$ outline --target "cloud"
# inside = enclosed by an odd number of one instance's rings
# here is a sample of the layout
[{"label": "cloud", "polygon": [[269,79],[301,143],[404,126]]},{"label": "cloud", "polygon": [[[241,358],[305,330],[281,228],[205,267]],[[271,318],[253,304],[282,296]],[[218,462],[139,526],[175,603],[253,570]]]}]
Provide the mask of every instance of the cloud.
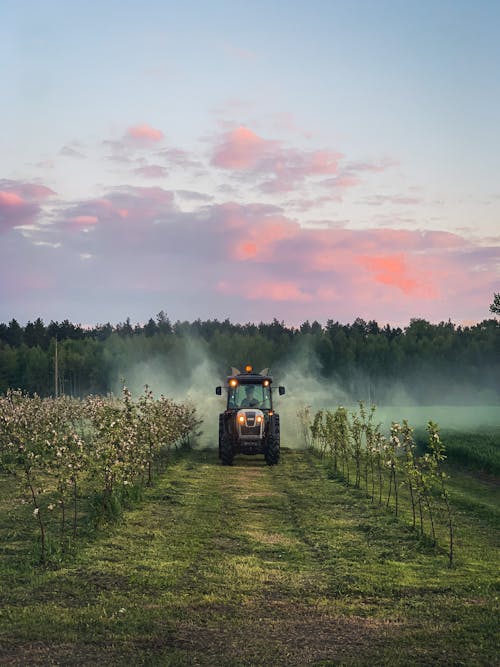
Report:
[{"label": "cloud", "polygon": [[405,205],[403,206],[412,205],[418,205],[423,203],[423,199],[419,197],[403,195],[372,195],[364,198],[361,203],[371,206],[380,206],[386,204]]},{"label": "cloud", "polygon": [[252,301],[266,301],[289,302],[309,302],[313,299],[312,295],[305,292],[295,283],[291,281],[279,282],[275,281],[271,283],[258,278],[237,284],[225,281],[220,281],[217,285],[217,290],[222,293],[236,295]]},{"label": "cloud", "polygon": [[133,126],[128,128],[125,134],[125,139],[135,144],[142,146],[150,146],[151,144],[155,144],[162,141],[165,136],[161,130],[154,128],[147,124]]},{"label": "cloud", "polygon": [[145,165],[135,169],[134,172],[135,174],[144,178],[152,179],[165,178],[168,174],[167,170],[163,167],[159,165]]},{"label": "cloud", "polygon": [[155,153],[155,157],[163,160],[167,165],[171,166],[180,167],[184,169],[193,168],[201,168],[202,164],[192,153],[175,147],[170,147]]},{"label": "cloud", "polygon": [[122,233],[133,228],[139,229],[154,225],[174,207],[174,194],[159,187],[124,187],[109,192],[105,196],[78,202],[60,213],[58,228],[63,231],[66,226],[75,229],[85,228],[90,225],[97,228],[104,227],[112,230],[113,234]]},{"label": "cloud", "polygon": [[5,179],[0,179],[0,233],[5,232],[13,228],[21,226],[33,225],[37,222],[42,210],[42,205],[44,201],[55,194],[53,190],[43,185],[34,183],[30,183]]},{"label": "cloud", "polygon": [[94,215],[78,215],[68,219],[70,222],[76,225],[83,225],[85,226],[97,224],[99,222],[99,218]]},{"label": "cloud", "polygon": [[383,284],[394,286],[406,294],[418,294],[424,286],[419,284],[416,278],[409,277],[408,267],[402,254],[398,255],[380,256],[360,256],[358,259],[359,263],[373,273],[374,280]]},{"label": "cloud", "polygon": [[163,143],[164,135],[160,129],[154,128],[147,124],[142,124],[129,127],[120,139],[107,139],[102,141],[102,145],[111,150],[111,154],[106,157],[107,160],[125,164],[133,161],[135,156],[145,151],[149,151],[153,148],[157,149]]},{"label": "cloud", "polygon": [[212,153],[211,165],[251,177],[257,183],[260,190],[266,193],[280,193],[292,191],[299,185],[303,184],[306,179],[337,174],[339,162],[344,156],[340,153],[328,150],[301,150],[284,147],[280,141],[264,139],[248,128],[241,126],[222,134],[218,139]]},{"label": "cloud", "polygon": [[267,154],[271,155],[278,145],[277,142],[264,140],[249,129],[245,127],[239,127],[225,134],[221,138],[213,153],[211,163],[215,166],[231,170],[240,170],[253,169],[257,167]]},{"label": "cloud", "polygon": [[21,196],[14,192],[4,191],[0,191],[0,204],[6,208],[15,208],[24,204],[24,202]]},{"label": "cloud", "polygon": [[61,156],[69,157],[79,159],[85,159],[85,155],[80,151],[75,149],[75,148],[65,145],[67,146],[63,146],[59,152]]},{"label": "cloud", "polygon": [[200,192],[189,190],[176,190],[175,192],[176,196],[190,201],[207,202],[213,201],[213,196]]},{"label": "cloud", "polygon": [[116,162],[121,163],[128,163],[132,161],[132,153],[128,144],[123,140],[114,140],[108,139],[102,141],[102,145],[111,151],[111,154],[107,155],[106,158],[107,160]]},{"label": "cloud", "polygon": [[105,139],[101,144],[109,151],[104,160],[120,165],[130,166],[129,175],[143,179],[165,179],[171,171],[197,170],[199,176],[204,167],[203,163],[191,152],[173,146],[163,147],[164,135],[162,131],[147,125],[137,125],[129,128],[120,139]]},{"label": "cloud", "polygon": [[[401,321],[418,315],[432,319],[462,319],[480,314],[480,302],[487,304],[498,282],[499,244],[480,245],[461,236],[437,230],[375,229],[353,229],[339,221],[331,223],[327,220],[315,228],[303,227],[277,206],[228,202],[217,204],[191,198],[189,211],[180,209],[178,193],[157,187],[125,187],[113,189],[99,197],[78,201],[62,207],[52,226],[53,237],[26,239],[13,235],[0,249],[2,272],[14,271],[15,266],[28,266],[46,288],[48,302],[87,304],[78,318],[92,321],[124,317],[127,313],[139,318],[149,316],[166,303],[179,317],[230,317],[242,321],[278,318],[297,323],[307,318],[352,320],[357,316],[384,321]],[[21,191],[1,189],[14,194],[2,206],[15,208],[26,204]],[[15,302],[27,302],[29,295],[18,286]]]},{"label": "cloud", "polygon": [[399,162],[390,158],[385,158],[378,162],[358,161],[350,161],[345,164],[345,173],[358,173],[369,172],[380,173],[399,164]]},{"label": "cloud", "polygon": [[0,190],[19,194],[24,198],[31,201],[42,201],[57,194],[53,190],[41,184],[22,181],[17,181],[5,179],[0,179]]}]

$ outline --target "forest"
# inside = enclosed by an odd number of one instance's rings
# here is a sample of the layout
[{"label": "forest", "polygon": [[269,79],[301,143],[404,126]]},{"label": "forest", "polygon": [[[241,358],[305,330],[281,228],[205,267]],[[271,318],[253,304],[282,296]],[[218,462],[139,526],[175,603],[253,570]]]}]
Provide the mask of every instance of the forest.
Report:
[{"label": "forest", "polygon": [[500,395],[500,322],[494,318],[469,326],[457,325],[450,321],[435,324],[415,317],[404,329],[357,318],[353,323],[343,324],[331,319],[325,324],[306,321],[296,328],[279,321],[239,324],[226,320],[171,321],[165,311],[143,324],[132,324],[129,318],[115,325],[109,323],[86,327],[68,321],[44,323],[41,317],[22,325],[16,319],[0,324],[0,393],[12,388],[45,396],[54,395],[56,386],[55,365],[57,340],[57,387],[60,393],[72,396],[107,393],[116,389],[122,378],[126,380],[132,368],[137,365],[152,364],[157,375],[162,373],[179,382],[195,373],[198,365],[209,359],[216,384],[232,367],[251,362],[257,368],[269,367],[278,376],[295,367],[303,374],[340,385],[353,399],[365,398],[368,385],[370,400],[380,403],[391,401],[396,389],[401,390],[406,398],[418,404],[496,404]]}]

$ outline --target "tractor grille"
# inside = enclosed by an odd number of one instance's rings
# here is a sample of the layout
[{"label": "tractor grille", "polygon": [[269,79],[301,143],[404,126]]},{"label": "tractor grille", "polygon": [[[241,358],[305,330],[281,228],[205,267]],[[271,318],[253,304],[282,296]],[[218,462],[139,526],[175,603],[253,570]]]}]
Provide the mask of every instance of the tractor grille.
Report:
[{"label": "tractor grille", "polygon": [[246,414],[246,422],[247,426],[252,427],[256,424],[255,423],[256,413],[254,412],[247,411]]},{"label": "tractor grille", "polygon": [[241,428],[241,435],[251,435],[260,436],[260,423],[259,425],[251,426],[252,427],[242,425]]}]

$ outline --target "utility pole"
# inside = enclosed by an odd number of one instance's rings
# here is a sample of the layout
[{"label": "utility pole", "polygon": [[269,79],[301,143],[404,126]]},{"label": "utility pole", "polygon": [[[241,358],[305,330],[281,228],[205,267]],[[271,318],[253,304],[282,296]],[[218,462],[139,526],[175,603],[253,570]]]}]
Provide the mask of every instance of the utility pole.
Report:
[{"label": "utility pole", "polygon": [[54,382],[55,396],[56,400],[58,398],[59,390],[58,366],[58,341],[56,336],[55,341],[55,355],[54,378]]}]

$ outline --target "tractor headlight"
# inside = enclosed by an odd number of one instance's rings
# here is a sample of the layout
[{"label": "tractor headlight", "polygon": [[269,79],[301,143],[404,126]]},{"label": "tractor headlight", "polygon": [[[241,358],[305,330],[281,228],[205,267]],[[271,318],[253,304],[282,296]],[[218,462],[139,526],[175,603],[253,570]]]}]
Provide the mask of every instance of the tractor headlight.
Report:
[{"label": "tractor headlight", "polygon": [[241,424],[244,424],[245,422],[245,416],[243,415],[239,415],[238,419]]},{"label": "tractor headlight", "polygon": [[257,423],[261,423],[263,418],[262,417],[261,415],[258,415],[256,418]]}]

